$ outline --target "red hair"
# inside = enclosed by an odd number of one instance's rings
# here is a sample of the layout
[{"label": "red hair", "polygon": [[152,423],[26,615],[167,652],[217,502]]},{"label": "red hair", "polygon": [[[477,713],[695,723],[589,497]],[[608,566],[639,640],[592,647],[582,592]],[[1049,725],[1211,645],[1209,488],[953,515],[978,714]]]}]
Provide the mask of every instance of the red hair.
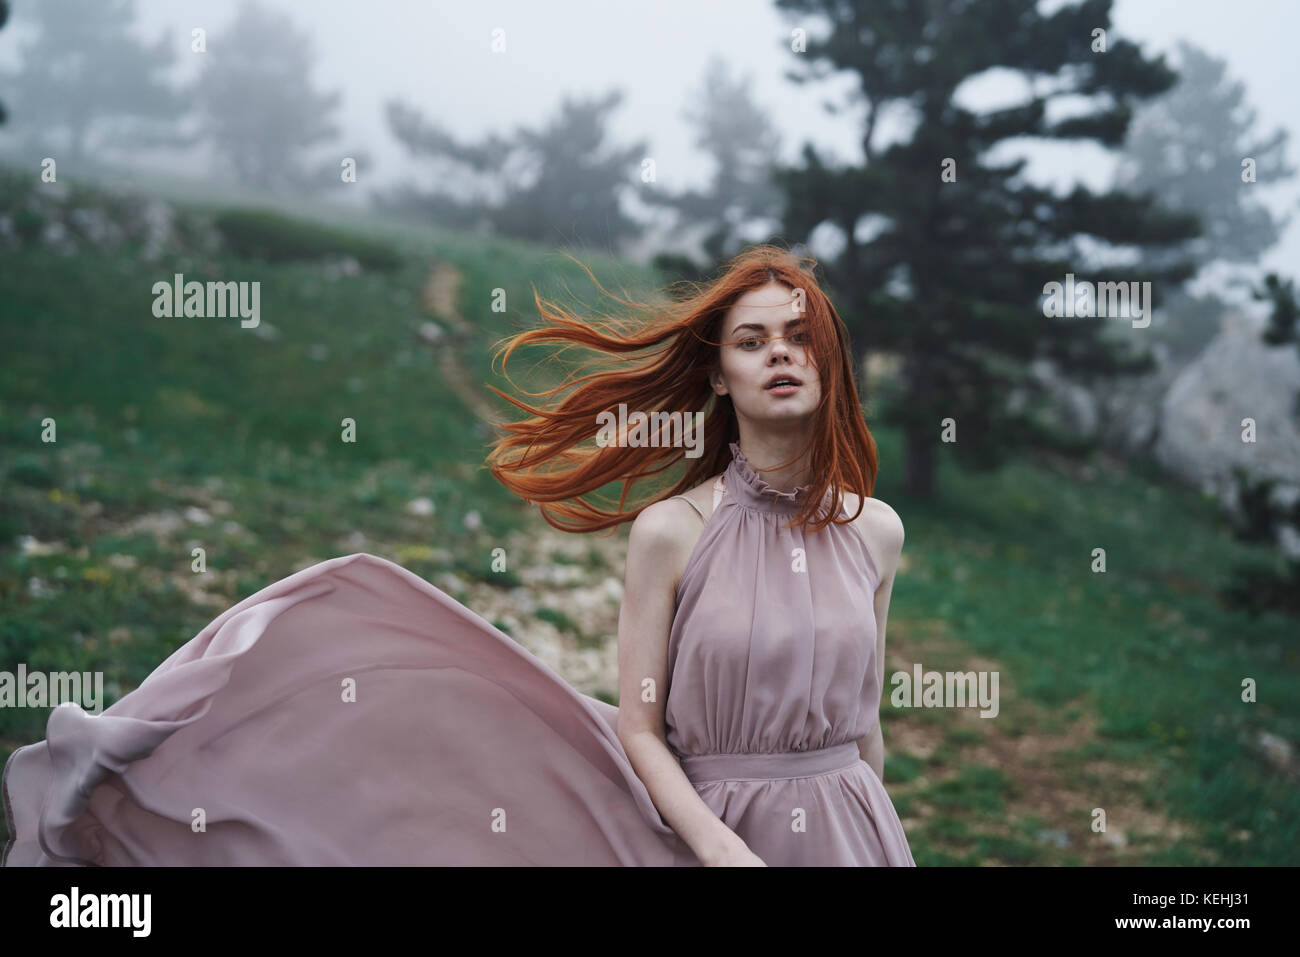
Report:
[{"label": "red hair", "polygon": [[[536,408],[488,387],[532,417],[499,427],[510,433],[495,440],[487,459],[493,475],[513,492],[539,507],[547,523],[563,531],[587,532],[614,527],[633,518],[652,502],[690,489],[725,469],[731,458],[728,443],[740,440],[732,398],[713,393],[707,373],[719,367],[723,317],[742,295],[774,281],[802,294],[807,355],[819,372],[822,395],[803,454],[810,449],[811,488],[793,522],[809,526],[831,486],[870,497],[877,472],[877,447],[866,425],[855,384],[847,329],[814,277],[815,260],[769,244],[749,248],[732,259],[710,284],[678,283],[689,288],[668,304],[636,304],[608,293],[585,266],[579,263],[601,290],[631,309],[647,313],[646,322],[584,319],[533,294],[544,324],[504,339],[502,373],[511,353],[519,346],[548,343],[584,346],[605,357],[594,372],[574,378],[581,368],[554,389],[530,395],[550,396],[568,387],[575,390],[552,408]],[[597,415],[617,410],[619,403],[646,414],[678,412],[681,418],[703,410],[703,454],[691,460],[679,446],[578,445],[600,432]],[[628,505],[629,490],[637,480],[660,474],[682,459],[688,463],[683,479],[638,505]],[[604,510],[579,497],[615,480],[624,483],[617,510]],[[810,526],[817,531],[838,518],[830,511]]]}]

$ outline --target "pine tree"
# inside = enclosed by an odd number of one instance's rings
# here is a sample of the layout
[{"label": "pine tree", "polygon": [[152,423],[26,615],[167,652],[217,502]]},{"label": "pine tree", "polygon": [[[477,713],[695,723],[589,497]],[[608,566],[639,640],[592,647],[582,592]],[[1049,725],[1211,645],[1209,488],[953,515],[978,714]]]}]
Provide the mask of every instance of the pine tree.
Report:
[{"label": "pine tree", "polygon": [[545,243],[576,242],[614,251],[622,240],[639,237],[643,227],[620,209],[620,196],[629,188],[647,148],[640,141],[624,148],[607,144],[608,114],[622,102],[623,94],[616,90],[604,96],[563,100],[558,115],[541,129],[520,128],[510,139],[493,134],[476,143],[462,143],[438,125],[426,120],[417,108],[394,101],[388,105],[388,121],[393,134],[413,154],[436,168],[438,187],[428,191],[408,184],[376,199],[381,208],[432,217],[441,227],[489,230],[498,235]]},{"label": "pine tree", "polygon": [[339,179],[338,158],[316,166],[308,159],[312,147],[332,140],[340,133],[332,118],[342,101],[339,92],[318,92],[311,83],[314,54],[310,34],[296,26],[288,15],[258,3],[243,3],[228,31],[207,42],[205,67],[196,84],[195,99],[205,137],[241,185],[312,193]]},{"label": "pine tree", "polygon": [[[4,29],[3,28],[8,19],[9,13],[9,9],[8,0],[0,0],[0,29]],[[6,112],[3,103],[0,101],[0,125],[3,125],[6,119]]]},{"label": "pine tree", "polygon": [[[1083,379],[1148,368],[1150,355],[1123,355],[1102,332],[1107,319],[1048,319],[1042,300],[1048,282],[1150,282],[1156,300],[1194,271],[1189,263],[1109,267],[1089,253],[1088,243],[1146,246],[1181,242],[1198,231],[1195,216],[1161,210],[1150,196],[1092,192],[1079,184],[1065,196],[1023,178],[1025,159],[992,160],[988,154],[1003,141],[1022,138],[1094,143],[1113,148],[1123,142],[1135,100],[1157,96],[1171,87],[1177,76],[1162,60],[1146,60],[1134,43],[1110,38],[1110,0],[1090,0],[1043,15],[1036,0],[777,0],[783,10],[831,22],[825,38],[808,37],[802,59],[812,77],[847,69],[858,74],[859,101],[865,109],[864,166],[833,169],[807,144],[802,167],[777,171],[788,197],[786,234],[808,236],[820,223],[838,225],[845,241],[842,254],[824,264],[857,350],[882,349],[902,356],[901,392],[885,414],[905,431],[904,484],[911,494],[933,497],[944,425],[955,426],[954,454],[968,466],[994,468],[1015,449],[1046,442],[1067,450],[1081,445],[1043,426],[1031,401],[1018,408],[1007,397],[1017,390],[1036,396],[1028,364],[1041,355]],[[1026,78],[1025,103],[976,114],[959,102],[958,89],[969,79],[998,68]],[[915,123],[910,136],[882,147],[874,134],[885,113],[909,112]],[[1059,98],[1089,99],[1088,112],[1054,110]]]},{"label": "pine tree", "polygon": [[[1279,127],[1265,140],[1255,133],[1256,112],[1246,104],[1244,84],[1227,76],[1227,63],[1184,41],[1179,41],[1179,81],[1171,91],[1138,112],[1123,147],[1116,185],[1129,192],[1158,191],[1166,207],[1197,212],[1204,226],[1204,235],[1191,242],[1193,257],[1202,264],[1214,261],[1254,264],[1274,245],[1290,221],[1290,216],[1274,214],[1256,188],[1246,185],[1258,182],[1260,190],[1292,178],[1297,170],[1286,162],[1285,149],[1289,131]],[[1253,178],[1243,181],[1243,159],[1253,160]]]},{"label": "pine tree", "polygon": [[1270,302],[1272,306],[1267,325],[1261,337],[1264,342],[1273,346],[1295,341],[1300,346],[1300,305],[1293,280],[1285,279],[1276,273],[1270,272],[1264,278],[1262,286],[1252,290],[1252,299]]},{"label": "pine tree", "polygon": [[169,84],[168,75],[175,61],[171,41],[164,33],[153,44],[141,41],[132,34],[136,13],[134,0],[105,0],[90,4],[73,0],[42,0],[17,8],[19,19],[29,19],[37,32],[19,47],[17,71],[3,75],[3,81],[11,90],[9,106],[14,133],[26,140],[27,148],[49,152],[75,168],[92,155],[98,156],[113,151],[127,153],[150,147],[187,145],[191,139],[178,128],[187,110],[181,94]]},{"label": "pine tree", "polygon": [[701,244],[710,262],[717,265],[739,252],[744,240],[742,230],[747,224],[764,219],[779,224],[784,197],[771,176],[778,160],[780,134],[772,120],[754,100],[750,80],[729,78],[723,61],[717,57],[709,63],[700,93],[693,95],[686,116],[696,132],[695,145],[712,159],[712,177],[706,188],[669,191],[663,178],[644,186],[640,194],[645,203],[673,210],[679,229],[705,223],[713,227]]},{"label": "pine tree", "polygon": [[[1204,227],[1204,234],[1167,255],[1169,260],[1186,255],[1202,267],[1215,264],[1225,272],[1225,286],[1241,282],[1284,231],[1292,217],[1276,213],[1266,198],[1268,187],[1287,181],[1296,171],[1284,156],[1288,130],[1277,128],[1266,138],[1255,132],[1256,112],[1247,104],[1244,84],[1228,75],[1226,62],[1187,42],[1179,41],[1179,81],[1169,93],[1137,111],[1122,150],[1115,186],[1129,192],[1156,191],[1167,207],[1196,212]],[[1168,321],[1154,332],[1178,355],[1189,359],[1206,346],[1219,331],[1220,318],[1230,305],[1213,292],[1197,298],[1180,289],[1167,302]],[[1245,272],[1232,277],[1232,264],[1242,264]]]}]

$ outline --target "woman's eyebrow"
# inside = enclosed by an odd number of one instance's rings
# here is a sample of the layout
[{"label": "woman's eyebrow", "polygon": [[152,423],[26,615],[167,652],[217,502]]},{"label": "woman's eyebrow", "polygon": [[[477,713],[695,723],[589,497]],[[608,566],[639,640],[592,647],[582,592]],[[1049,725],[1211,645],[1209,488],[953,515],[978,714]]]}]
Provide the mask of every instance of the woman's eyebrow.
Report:
[{"label": "woman's eyebrow", "polygon": [[[754,329],[764,333],[767,329],[763,324],[750,322],[746,322],[737,325],[732,331],[733,335],[745,329]],[[796,318],[785,322],[786,329],[804,324],[807,321],[803,318]]]}]

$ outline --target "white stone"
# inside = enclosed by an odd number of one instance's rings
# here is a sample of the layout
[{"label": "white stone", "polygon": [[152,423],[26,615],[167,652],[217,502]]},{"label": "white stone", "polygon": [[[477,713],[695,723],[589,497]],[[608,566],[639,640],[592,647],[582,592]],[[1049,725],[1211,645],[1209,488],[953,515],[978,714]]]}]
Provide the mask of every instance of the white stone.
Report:
[{"label": "white stone", "polygon": [[211,521],[211,517],[209,513],[203,509],[193,506],[185,509],[184,516],[186,520],[194,524],[205,525]]},{"label": "white stone", "polygon": [[434,502],[429,497],[417,497],[406,504],[406,511],[410,514],[418,516],[430,516],[434,514],[435,510]]}]

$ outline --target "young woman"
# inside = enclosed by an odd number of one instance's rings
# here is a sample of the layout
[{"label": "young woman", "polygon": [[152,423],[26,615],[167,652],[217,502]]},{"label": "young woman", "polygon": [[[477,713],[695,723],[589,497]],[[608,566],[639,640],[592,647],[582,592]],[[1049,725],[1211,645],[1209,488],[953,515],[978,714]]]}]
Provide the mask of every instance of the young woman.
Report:
[{"label": "young woman", "polygon": [[[771,246],[739,255],[712,285],[663,306],[642,326],[604,324],[538,305],[549,324],[514,336],[509,348],[548,340],[582,345],[618,358],[550,410],[510,399],[531,417],[511,425],[488,459],[495,474],[557,527],[589,532],[632,520],[620,628],[620,708],[581,694],[492,625],[414,574],[368,553],[335,558],[290,575],[230,608],[160,665],[138,688],[95,717],[70,704],[51,711],[46,740],[13,752],[3,772],[8,864],[913,865],[901,823],[882,785],[883,747],[879,723],[886,614],[904,533],[892,508],[872,498],[877,456],[856,395],[844,326],[802,260]],[[687,458],[682,443],[626,441],[579,447],[620,402],[635,413],[704,411],[703,455]],[[689,463],[682,482],[646,505],[624,509],[629,486],[680,461]],[[619,508],[605,512],[580,497],[618,479],[625,483]]]}]

